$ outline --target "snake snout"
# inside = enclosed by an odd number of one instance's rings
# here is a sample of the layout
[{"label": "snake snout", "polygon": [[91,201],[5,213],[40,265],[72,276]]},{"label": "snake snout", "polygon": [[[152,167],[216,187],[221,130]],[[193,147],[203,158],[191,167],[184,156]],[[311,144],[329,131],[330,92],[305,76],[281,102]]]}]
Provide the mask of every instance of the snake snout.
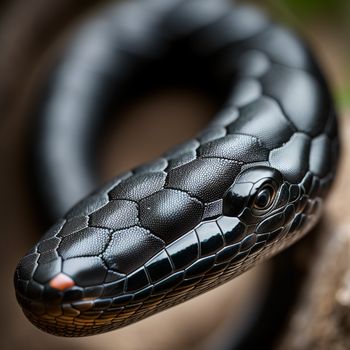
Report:
[{"label": "snake snout", "polygon": [[[105,299],[99,299],[99,297],[113,294],[115,297],[123,290],[116,281],[122,280],[124,275],[108,273],[106,268],[98,257],[77,257],[63,261],[62,257],[40,248],[40,244],[21,260],[17,267],[14,280],[17,298],[25,314],[32,323],[42,330],[56,335],[73,336],[77,328],[82,327],[87,330],[84,334],[94,333],[91,329],[92,323],[96,326],[95,318],[101,313],[100,308]],[[102,280],[110,281],[103,285]],[[49,254],[53,255],[48,259]]]}]

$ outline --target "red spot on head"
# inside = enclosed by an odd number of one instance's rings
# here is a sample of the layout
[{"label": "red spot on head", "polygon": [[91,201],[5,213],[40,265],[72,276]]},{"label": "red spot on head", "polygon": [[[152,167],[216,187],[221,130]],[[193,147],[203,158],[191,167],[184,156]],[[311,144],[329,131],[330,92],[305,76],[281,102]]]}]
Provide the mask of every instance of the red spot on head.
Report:
[{"label": "red spot on head", "polygon": [[68,276],[62,273],[60,273],[54,277],[49,283],[50,287],[51,287],[58,290],[63,291],[75,285],[75,282]]}]

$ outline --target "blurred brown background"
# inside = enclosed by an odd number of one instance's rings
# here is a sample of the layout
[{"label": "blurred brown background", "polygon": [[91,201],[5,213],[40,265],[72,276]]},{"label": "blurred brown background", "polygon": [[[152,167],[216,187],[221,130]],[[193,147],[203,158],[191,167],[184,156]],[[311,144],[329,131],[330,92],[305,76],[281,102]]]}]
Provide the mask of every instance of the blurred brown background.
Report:
[{"label": "blurred brown background", "polygon": [[[43,333],[32,326],[24,317],[15,300],[12,277],[17,261],[41,234],[41,217],[36,208],[28,177],[28,131],[33,121],[29,115],[41,84],[45,79],[49,64],[63,46],[66,39],[83,18],[102,3],[96,0],[75,1],[63,0],[13,0],[0,2],[0,109],[1,113],[0,126],[0,192],[2,196],[0,203],[1,234],[0,265],[1,282],[0,297],[1,326],[0,331],[0,348],[5,349],[119,349],[123,350],[154,349],[215,349],[215,339],[221,338],[225,328],[232,324],[240,324],[243,313],[263,287],[268,267],[261,267],[218,289],[168,311],[122,330],[99,336],[82,339],[61,339]],[[328,239],[340,236],[344,241],[350,235],[347,197],[350,193],[347,175],[350,171],[349,157],[350,115],[350,47],[348,38],[350,33],[350,2],[343,0],[271,0],[255,2],[264,7],[277,19],[290,25],[303,33],[311,42],[327,73],[339,108],[345,144],[339,178],[327,206],[327,222],[319,254],[326,270],[322,270],[323,275],[332,268],[326,262],[333,259],[327,252],[339,249],[338,256],[342,257],[337,265],[340,275],[332,284],[333,289],[325,294],[319,295],[317,300],[333,300],[340,289],[345,310],[350,311],[350,298],[347,306],[346,292],[350,294],[350,281],[348,288],[343,280],[347,270],[339,267],[348,263],[349,250],[343,240],[341,246]],[[152,158],[171,146],[188,138],[201,128],[214,112],[214,106],[196,91],[168,89],[146,97],[124,111],[126,123],[111,132],[101,153],[101,167],[105,178]],[[308,314],[301,313],[297,305],[295,315],[301,315],[297,321],[292,320],[280,349],[350,349],[347,337],[350,327],[345,329],[345,337],[340,329],[345,321],[332,323],[328,313],[317,313],[312,309]],[[320,343],[307,341],[329,330],[331,325],[331,343]],[[321,283],[316,277],[322,272],[314,272],[304,298],[313,295],[313,285]],[[311,318],[316,326],[308,336],[302,326],[308,324]],[[129,152],[117,152],[122,156],[116,160],[112,153],[115,149]],[[339,305],[328,302],[327,307],[330,312]],[[133,129],[135,139],[131,140],[128,136]],[[295,341],[295,333],[305,336]]]}]

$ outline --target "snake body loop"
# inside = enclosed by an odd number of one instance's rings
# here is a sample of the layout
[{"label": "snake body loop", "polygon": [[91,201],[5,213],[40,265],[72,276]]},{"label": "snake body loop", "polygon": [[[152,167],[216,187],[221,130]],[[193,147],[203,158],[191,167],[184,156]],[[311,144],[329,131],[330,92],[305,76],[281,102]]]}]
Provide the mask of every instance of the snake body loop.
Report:
[{"label": "snake body loop", "polygon": [[[207,291],[231,279],[286,248],[306,234],[320,218],[324,199],[335,176],[338,153],[337,121],[332,101],[319,67],[305,45],[290,31],[273,23],[254,8],[232,5],[229,1],[181,0],[132,0],[124,4],[110,5],[84,24],[69,45],[51,77],[50,87],[41,108],[44,135],[39,141],[43,159],[42,171],[53,210],[63,216],[21,260],[14,275],[18,301],[31,322],[45,331],[62,336],[85,336],[109,331],[127,325]],[[106,112],[114,99],[122,98],[124,89],[142,73],[164,63],[169,74],[183,71],[215,90],[225,87],[227,97],[221,111],[199,135],[151,162],[119,176],[75,206],[65,216],[62,212],[95,184],[87,160],[99,117]]]}]

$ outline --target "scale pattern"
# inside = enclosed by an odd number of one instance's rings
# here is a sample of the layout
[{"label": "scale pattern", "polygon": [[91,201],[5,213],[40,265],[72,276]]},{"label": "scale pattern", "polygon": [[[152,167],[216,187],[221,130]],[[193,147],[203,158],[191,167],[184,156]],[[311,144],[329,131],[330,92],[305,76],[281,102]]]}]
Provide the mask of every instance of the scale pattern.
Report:
[{"label": "scale pattern", "polygon": [[[75,67],[87,57],[87,63],[100,70],[101,65],[91,64],[95,58],[85,52],[91,36],[104,37],[105,31],[111,28],[131,40],[118,42],[120,50],[138,55],[151,55],[155,47],[165,47],[174,41],[185,41],[199,59],[212,59],[212,70],[225,77],[235,77],[231,92],[222,110],[204,131],[195,138],[175,148],[160,158],[120,176],[78,204],[53,226],[20,262],[16,270],[15,281],[18,301],[31,322],[49,333],[66,336],[82,336],[100,333],[124,326],[184,301],[227,281],[287,247],[308,232],[320,216],[323,202],[334,177],[338,154],[338,142],[336,118],[331,99],[317,65],[303,43],[287,30],[273,23],[254,8],[234,6],[225,1],[159,1],[151,0],[112,6],[86,25],[77,36],[66,58]],[[223,215],[223,197],[243,171],[258,166],[272,167],[284,176],[274,206],[266,215],[256,216],[248,205],[236,217]],[[75,286],[64,291],[52,289],[48,283],[61,272],[73,278]],[[74,73],[93,83],[95,74],[82,69]],[[110,59],[110,54],[104,51],[96,60],[99,64]],[[156,28],[163,34],[152,38],[149,28]],[[106,42],[105,51],[114,53],[113,43]],[[57,89],[69,81],[69,75],[62,74],[64,82]],[[135,23],[136,17],[138,25],[129,27],[125,23]]]}]

